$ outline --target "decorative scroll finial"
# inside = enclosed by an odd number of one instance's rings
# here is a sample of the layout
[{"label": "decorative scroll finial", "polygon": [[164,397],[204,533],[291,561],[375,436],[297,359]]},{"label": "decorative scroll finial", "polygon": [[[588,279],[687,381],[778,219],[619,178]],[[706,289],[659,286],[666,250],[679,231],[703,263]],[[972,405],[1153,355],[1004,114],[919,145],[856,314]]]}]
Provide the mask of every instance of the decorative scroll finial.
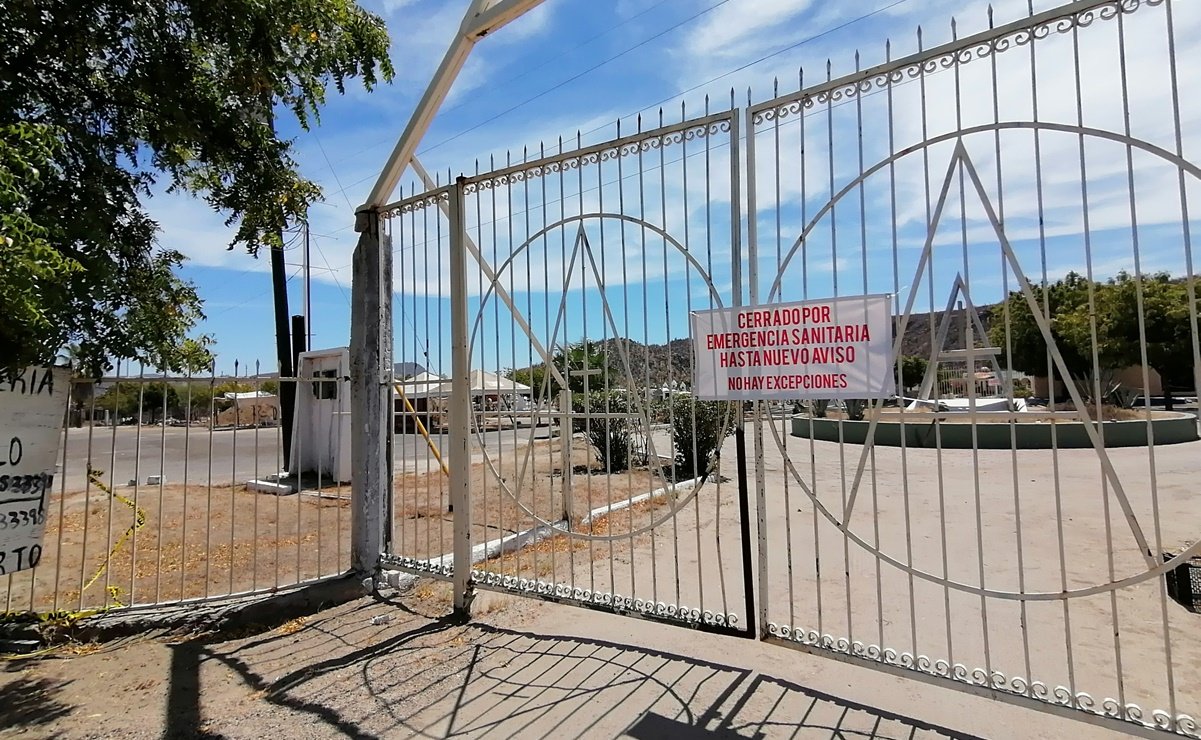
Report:
[{"label": "decorative scroll finial", "polygon": [[799,74],[801,91],[752,111],[752,122],[757,123],[782,118],[819,105],[831,104],[942,70],[990,57],[1057,33],[1063,34],[1090,25],[1099,20],[1109,20],[1137,11],[1140,7],[1162,5],[1166,0],[1111,0],[1075,10],[1076,4],[994,28],[993,9],[989,7],[989,28],[996,32],[983,40],[979,34],[959,39],[956,19],[952,18],[953,41],[926,51],[924,43],[924,30],[920,24],[916,29],[918,52],[895,61],[891,60],[891,43],[886,41],[886,54],[889,58],[885,68],[866,77],[854,74],[832,79],[832,61],[827,60],[827,80],[806,88],[802,69]]}]

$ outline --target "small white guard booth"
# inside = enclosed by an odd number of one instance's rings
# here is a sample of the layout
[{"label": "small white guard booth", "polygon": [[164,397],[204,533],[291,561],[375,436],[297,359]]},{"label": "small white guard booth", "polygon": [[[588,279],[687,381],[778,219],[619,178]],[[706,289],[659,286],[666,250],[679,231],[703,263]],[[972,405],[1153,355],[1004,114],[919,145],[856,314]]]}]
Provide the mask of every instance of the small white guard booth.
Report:
[{"label": "small white guard booth", "polygon": [[351,433],[350,364],[348,347],[300,352],[297,370],[298,380],[289,474],[293,475],[314,474],[340,482],[350,481],[351,471]]}]

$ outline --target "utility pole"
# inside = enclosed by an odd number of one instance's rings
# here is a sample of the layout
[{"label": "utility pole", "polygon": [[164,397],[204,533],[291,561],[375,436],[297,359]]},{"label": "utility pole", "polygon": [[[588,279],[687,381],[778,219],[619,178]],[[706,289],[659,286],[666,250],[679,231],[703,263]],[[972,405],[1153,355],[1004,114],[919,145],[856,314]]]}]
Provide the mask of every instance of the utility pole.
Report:
[{"label": "utility pole", "polygon": [[[282,442],[282,457],[285,469],[289,469],[296,393],[295,389],[291,331],[288,303],[286,270],[283,241],[284,234],[282,226],[277,234],[279,245],[271,247],[270,252],[276,340],[279,371],[279,398],[281,414]],[[274,123],[274,96],[269,85],[265,80],[259,79],[261,114],[264,122],[274,136],[276,131]],[[252,35],[251,45],[263,54],[263,69],[270,69],[274,52],[265,28],[257,27]],[[261,70],[251,70],[256,75],[262,74]]]},{"label": "utility pole", "polygon": [[308,350],[312,348],[311,276],[311,263],[310,250],[311,244],[309,223],[306,216],[304,228],[303,271],[303,313],[305,325],[306,339],[305,346]]},{"label": "utility pole", "polygon": [[[291,329],[283,239],[284,235],[281,228],[278,246],[273,246],[270,251],[276,339],[279,374],[279,399],[281,414],[282,442],[282,458],[285,470],[289,470],[296,391],[294,381],[287,380],[295,377],[291,339]],[[275,132],[272,100],[268,95],[265,102],[265,114],[268,126]]]},{"label": "utility pole", "polygon": [[291,331],[286,279],[286,268],[284,258],[284,252],[282,245],[271,247],[271,266],[277,351],[280,379],[279,391],[280,395],[283,459],[285,469],[289,469],[291,448],[292,426],[295,404],[295,392],[294,383],[287,380],[294,377],[291,343]]}]

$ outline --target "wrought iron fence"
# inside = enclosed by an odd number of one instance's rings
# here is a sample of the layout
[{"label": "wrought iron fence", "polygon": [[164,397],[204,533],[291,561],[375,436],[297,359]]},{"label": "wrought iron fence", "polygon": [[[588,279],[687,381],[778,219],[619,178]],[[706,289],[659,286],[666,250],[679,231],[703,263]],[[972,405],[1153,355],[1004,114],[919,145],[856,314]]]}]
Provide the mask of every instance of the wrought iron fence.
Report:
[{"label": "wrought iron fence", "polygon": [[[1199,703],[1187,686],[1201,639],[1201,624],[1169,599],[1164,576],[1196,553],[1197,523],[1188,511],[1196,468],[1198,374],[1201,370],[1191,208],[1201,172],[1195,162],[1197,108],[1176,89],[1183,62],[1173,12],[1187,8],[1190,28],[1197,9],[1178,2],[1075,2],[1003,23],[963,37],[953,23],[951,42],[931,48],[895,60],[885,46],[881,64],[836,77],[829,67],[799,77],[798,90],[748,107],[749,250],[756,304],[874,293],[892,295],[897,372],[914,397],[761,422],[758,478],[761,536],[759,607],[771,642],[1093,722],[1117,719],[1126,732],[1196,734]],[[1135,388],[1144,408],[1132,412],[1112,397]],[[1187,387],[1184,400],[1159,393],[1160,381]]]},{"label": "wrought iron fence", "polygon": [[[687,328],[690,312],[735,303],[739,255],[737,117],[732,109],[639,131],[594,146],[566,143],[492,164],[493,168],[403,199],[384,210],[385,232],[395,252],[397,357],[428,371],[397,386],[407,417],[397,424],[396,446],[432,454],[397,472],[393,490],[391,545],[383,562],[409,571],[451,577],[459,557],[472,559],[475,586],[511,591],[716,629],[741,629],[746,625],[749,534],[738,527],[739,491],[733,472],[733,452],[721,456],[724,440],[741,425],[733,405],[700,402],[686,391],[694,359],[688,345],[668,342]],[[471,545],[456,553],[455,523],[463,525]],[[469,408],[457,429],[452,412],[458,404]],[[455,325],[455,301],[461,301],[462,330]],[[437,449],[448,447],[461,452],[439,460]],[[467,264],[455,267],[456,252]]]},{"label": "wrought iron fence", "polygon": [[74,379],[54,485],[48,504],[42,558],[35,568],[1,576],[5,611],[87,612],[263,592],[345,573],[349,568],[350,486],[332,478],[328,456],[310,454],[316,428],[334,422],[350,399],[336,399],[334,410],[310,410],[290,454],[311,461],[311,471],[293,481],[286,478],[279,400],[281,393],[320,395],[331,380],[281,378],[237,365],[233,374],[166,376],[143,370],[96,379]]},{"label": "wrought iron fence", "polygon": [[[369,446],[393,455],[385,464],[364,452],[355,502],[367,541],[375,514],[387,523],[379,565],[454,580],[458,606],[480,587],[737,634],[1134,733],[1197,736],[1193,667],[1201,662],[1201,622],[1175,602],[1200,546],[1194,512],[1201,359],[1191,208],[1201,177],[1195,156],[1199,104],[1180,95],[1177,10],[1188,7],[1187,28],[1201,27],[1197,6],[1162,0],[1077,1],[972,33],[895,60],[886,45],[882,65],[800,81],[796,93],[624,134],[593,146],[561,141],[452,180],[435,179],[380,211],[382,260],[356,259],[356,268],[391,306],[355,282],[359,332],[379,331],[383,346],[361,339],[365,357],[398,365],[354,378],[363,409],[382,391],[386,413],[355,427]],[[251,400],[269,381],[256,373],[226,378],[112,378],[72,408],[82,426],[67,428],[46,554],[36,570],[7,577],[8,608],[100,608],[266,590],[342,572],[350,564],[348,490],[318,473],[295,497],[254,492],[245,482],[281,468],[279,430],[235,409],[222,428],[215,393],[224,381],[247,383]],[[899,397],[698,402],[690,385],[700,355],[687,325],[693,311],[887,295]],[[316,400],[310,426],[343,430],[349,401],[340,374],[299,378],[298,396]],[[384,494],[379,512],[365,494]]]},{"label": "wrought iron fence", "polygon": [[[798,91],[732,111],[631,134],[595,146],[558,142],[452,181],[432,182],[379,212],[396,253],[400,355],[441,362],[448,465],[401,477],[393,490],[393,536],[384,565],[454,579],[461,605],[473,585],[705,627],[730,619],[737,590],[752,579],[737,544],[758,540],[756,621],[773,643],[1143,735],[1196,735],[1197,696],[1185,688],[1201,649],[1201,623],[1169,598],[1167,580],[1201,550],[1191,507],[1201,370],[1192,213],[1201,171],[1195,163],[1197,103],[1180,95],[1182,29],[1201,22],[1196,7],[1164,0],[1077,1],[999,23],[989,10],[984,29],[964,36],[953,22],[949,42],[897,58],[886,44],[877,66],[799,77]],[[898,397],[829,399],[814,393],[751,403],[754,460],[736,467],[741,438],[718,440],[720,466],[694,495],[668,486],[642,500],[627,480],[676,466],[698,426],[655,417],[653,395],[685,394],[688,418],[699,408],[689,385],[699,353],[680,315],[718,307],[867,297],[888,296]],[[473,397],[521,397],[521,391],[472,381],[480,370],[526,381],[531,390],[524,409],[473,406]],[[645,441],[634,476],[613,463],[614,425]],[[650,383],[644,353],[657,343],[679,376]],[[756,522],[730,489],[752,481],[758,490]]]}]

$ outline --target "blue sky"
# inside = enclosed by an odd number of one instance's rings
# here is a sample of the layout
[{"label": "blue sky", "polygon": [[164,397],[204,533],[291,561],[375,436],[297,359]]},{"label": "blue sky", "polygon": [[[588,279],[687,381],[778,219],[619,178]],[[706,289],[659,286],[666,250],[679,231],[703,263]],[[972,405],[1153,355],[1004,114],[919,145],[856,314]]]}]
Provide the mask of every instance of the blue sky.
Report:
[{"label": "blue sky", "polygon": [[[699,116],[709,95],[714,111],[727,107],[732,86],[741,107],[751,86],[755,103],[771,98],[775,77],[782,93],[795,90],[801,65],[809,82],[825,75],[827,59],[835,76],[853,71],[858,48],[863,67],[882,62],[890,35],[894,57],[916,50],[915,28],[922,26],[926,47],[950,40],[953,14],[961,37],[987,27],[986,3],[948,0],[865,0],[856,3],[807,0],[548,0],[526,16],[480,42],[418,151],[427,168],[444,176],[519,160],[564,138],[593,144],[634,129],[639,112],[649,128],[664,106],[668,122],[679,120],[681,102]],[[313,343],[318,348],[348,343],[353,210],[366,195],[460,20],[467,0],[367,0],[390,26],[397,80],[369,95],[356,88],[330,100],[313,132],[294,132],[301,170],[324,187],[326,200],[312,211]],[[857,190],[835,217],[813,227],[811,245],[785,274],[785,298],[831,296],[836,274],[839,294],[908,290],[926,226],[920,157],[909,157],[886,178],[864,181],[862,212]],[[199,330],[216,337],[219,371],[273,370],[274,345],[268,260],[225,250],[230,236],[221,216],[185,196],[153,198],[151,210],[163,227],[162,242],[190,257],[182,273],[198,285],[209,316]],[[1136,230],[1132,230],[1121,145],[1088,141],[1092,264],[1100,277],[1131,266],[1131,233],[1141,236],[1144,268],[1183,271],[1176,169],[1136,153]],[[1034,138],[1015,131],[1002,144],[1007,229],[1029,276],[1055,275],[1083,266],[1079,162],[1076,136],[1044,135],[1044,235],[1040,242],[1029,148]],[[758,168],[760,269],[773,275],[777,240],[787,250],[806,221],[830,196],[830,169],[837,189],[858,173],[855,106],[840,106],[832,115],[835,142],[831,158],[824,115],[806,119],[805,188],[800,188],[798,128],[781,126],[781,189],[778,208],[772,172]],[[728,147],[712,144],[713,191],[705,195],[694,155],[686,184],[669,161],[662,176],[665,200],[644,196],[643,208],[664,210],[667,230],[678,235],[688,223],[690,244],[728,245],[730,226]],[[674,260],[661,273],[664,248],[629,226],[589,224],[588,241],[596,249],[602,236],[637,253],[630,265],[659,264],[648,278],[648,304],[675,315],[629,334],[656,342],[686,330],[687,308],[708,308],[707,299]],[[974,194],[961,217],[957,180],[937,240],[954,256],[937,260],[933,302],[941,305],[955,273],[962,270],[961,226],[967,226],[977,303],[995,301],[1002,291],[996,240]],[[436,295],[443,277],[411,279],[439,268],[433,256],[429,264],[411,262],[404,283],[398,268],[397,360],[419,359],[429,345],[435,368],[445,360],[436,331],[446,303]],[[1086,126],[1122,129],[1114,23],[1081,32]],[[1127,55],[1132,134],[1168,148],[1174,145],[1163,102],[1168,88],[1163,51]],[[1040,119],[1075,121],[1074,100],[1070,39],[1049,40],[1040,68]],[[953,128],[956,111],[965,125],[991,121],[993,110],[968,94],[957,112],[951,74],[932,75],[926,95],[947,104],[927,121],[931,134]],[[526,363],[529,343],[500,337],[513,323],[496,310],[481,322],[481,349],[491,370]],[[1028,63],[1012,52],[1000,69],[1002,120],[1031,119]],[[882,94],[864,98],[864,159],[867,167],[888,155]],[[1146,7],[1125,23],[1128,49],[1163,49],[1163,9]],[[547,267],[550,251],[570,255],[578,223],[531,247],[516,269],[557,270],[549,283],[563,279],[563,266]],[[618,278],[620,262],[611,259],[601,272],[635,292],[611,301],[619,328],[642,321],[642,286],[637,275]],[[897,147],[918,142],[917,85],[901,85],[893,118]],[[551,328],[562,291],[540,292],[535,285],[515,290],[533,325]],[[1178,58],[1196,58],[1201,20],[1196,4],[1175,3]],[[535,207],[536,223],[495,237],[488,217],[476,238],[505,252],[554,216]],[[991,133],[968,142],[970,156],[990,189],[997,183]],[[608,328],[597,301],[578,300],[572,312],[590,311],[587,333],[599,338]],[[301,311],[300,248],[288,250],[292,311]],[[930,180],[937,196],[952,144],[930,149]],[[960,83],[967,92],[990,83],[988,63],[965,66]],[[898,279],[893,276],[889,190],[898,191]],[[993,2],[998,24],[1026,13],[1026,0]],[[1189,133],[1201,122],[1201,105],[1185,96],[1181,113]],[[567,316],[562,334],[570,341],[584,332],[583,318]],[[1181,63],[1181,90],[1196,89],[1199,72]],[[633,199],[638,188],[626,172],[627,184],[599,190]],[[712,279],[728,297],[730,270],[719,264]],[[1193,133],[1183,140],[1186,159],[1201,159]],[[772,146],[775,131],[759,129],[758,150]],[[576,269],[574,285],[587,288],[595,278]],[[828,237],[830,222],[838,223],[840,248]],[[929,304],[929,286],[920,286],[923,308]],[[547,185],[548,197],[573,193]],[[1200,189],[1192,180],[1186,186],[1194,201]],[[1036,12],[1057,3],[1035,2]]]}]

